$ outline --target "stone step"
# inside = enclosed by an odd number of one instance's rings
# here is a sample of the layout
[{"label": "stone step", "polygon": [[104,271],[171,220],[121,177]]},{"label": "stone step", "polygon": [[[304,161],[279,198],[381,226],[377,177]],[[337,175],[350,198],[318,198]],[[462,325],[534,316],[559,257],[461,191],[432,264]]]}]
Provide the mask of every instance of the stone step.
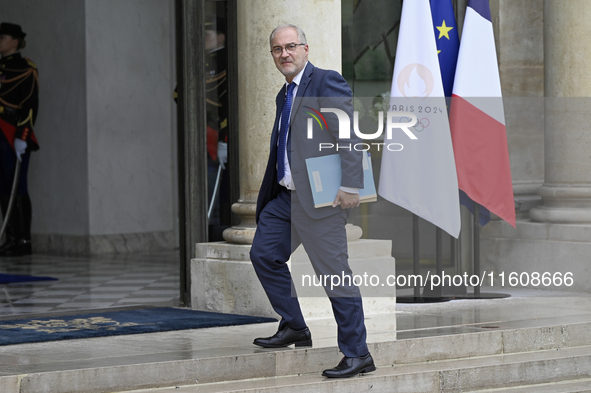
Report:
[{"label": "stone step", "polygon": [[293,376],[256,379],[137,391],[132,393],[186,393],[190,392],[209,393],[319,393],[324,392],[355,393],[368,391],[382,393],[402,393],[411,392],[432,393],[478,392],[585,392],[591,385],[591,346],[572,348],[537,351],[507,355],[503,354],[465,359],[458,359],[394,366],[382,366],[374,373],[341,380],[331,380],[321,377],[319,373]]},{"label": "stone step", "polygon": [[490,389],[467,392],[465,393],[533,393],[531,392],[540,393],[591,393],[591,379],[583,379],[585,380],[569,381],[564,381],[552,383],[523,386],[506,388]]},{"label": "stone step", "polygon": [[[274,329],[274,324],[253,325],[128,336],[3,347],[0,352],[6,361],[0,372],[0,393],[93,393],[197,384],[200,393],[207,383],[209,390],[226,383],[236,389],[247,380],[259,379],[263,385],[281,383],[288,389],[296,382],[303,387],[320,383],[340,387],[341,381],[323,381],[318,372],[337,364],[341,357],[337,349],[334,323],[315,321],[312,326],[315,348],[303,349],[265,350],[253,347],[251,339]],[[402,391],[434,391],[441,381],[446,381],[443,391],[450,392],[509,386],[497,383],[494,376],[506,375],[514,386],[532,383],[543,383],[591,377],[591,349],[587,346],[591,341],[591,322],[577,315],[560,317],[564,324],[540,325],[541,319],[519,322],[520,327],[535,322],[537,326],[512,328],[512,323],[499,324],[485,323],[464,324],[457,327],[437,326],[410,331],[392,329],[392,318],[366,319],[371,341],[368,345],[379,368],[377,372],[351,381],[353,388],[368,383],[391,393],[392,383]],[[56,358],[55,362],[39,364],[20,361],[40,351]],[[130,353],[120,353],[123,347]],[[472,381],[484,381],[480,386]],[[417,390],[411,386],[424,386]],[[86,360],[86,354],[94,358]]]},{"label": "stone step", "polygon": [[[217,312],[280,318],[272,308],[254,270],[249,256],[250,246],[229,244],[225,242],[196,244],[196,258],[191,261],[191,303],[194,309]],[[391,240],[360,239],[348,243],[349,264],[359,283],[364,280],[360,288],[364,301],[364,315],[377,315],[396,312],[396,288],[392,285],[387,285],[388,276],[395,276],[395,261],[391,254]],[[309,259],[301,245],[292,255],[288,263],[306,320],[326,318],[327,312],[332,309],[323,287],[311,285],[312,277],[316,277]],[[382,285],[372,286],[372,276],[380,279]],[[369,299],[378,297],[379,301]]]}]

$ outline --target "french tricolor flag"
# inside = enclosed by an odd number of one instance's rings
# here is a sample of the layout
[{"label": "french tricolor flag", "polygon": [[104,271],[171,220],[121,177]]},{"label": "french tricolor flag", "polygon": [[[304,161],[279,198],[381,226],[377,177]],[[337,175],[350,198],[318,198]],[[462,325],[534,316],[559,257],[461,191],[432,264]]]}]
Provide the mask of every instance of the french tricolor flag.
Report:
[{"label": "french tricolor flag", "polygon": [[457,171],[459,188],[470,198],[515,227],[515,207],[506,134],[505,120],[500,81],[490,9],[488,0],[469,0],[464,23],[454,83],[452,100],[450,108],[450,126]]}]

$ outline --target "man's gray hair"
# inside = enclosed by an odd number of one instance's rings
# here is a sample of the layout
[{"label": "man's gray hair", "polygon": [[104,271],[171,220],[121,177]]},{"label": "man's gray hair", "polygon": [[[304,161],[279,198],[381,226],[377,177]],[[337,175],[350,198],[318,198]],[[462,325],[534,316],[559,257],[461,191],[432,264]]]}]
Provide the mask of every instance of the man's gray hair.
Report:
[{"label": "man's gray hair", "polygon": [[274,29],[271,34],[269,39],[271,50],[273,44],[272,44],[275,34],[280,31],[288,28],[292,28],[293,29],[297,32],[298,38],[301,44],[307,44],[307,41],[306,36],[303,30],[299,27],[295,25],[291,24],[282,24]]}]

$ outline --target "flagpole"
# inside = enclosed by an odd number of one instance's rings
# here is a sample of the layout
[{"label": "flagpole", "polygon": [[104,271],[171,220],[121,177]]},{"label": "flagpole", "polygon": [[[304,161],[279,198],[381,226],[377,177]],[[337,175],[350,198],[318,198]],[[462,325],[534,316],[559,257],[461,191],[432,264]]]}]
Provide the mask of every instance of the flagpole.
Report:
[{"label": "flagpole", "polygon": [[[431,290],[431,286],[430,281],[427,281],[423,289],[423,293],[421,295],[421,286],[419,280],[415,280],[415,285],[413,289],[413,296],[397,296],[396,301],[398,303],[424,303],[445,302],[451,300],[451,298],[441,296],[441,289],[439,286]],[[419,216],[413,213],[413,226],[412,230],[413,236],[413,274],[416,278],[421,274],[420,269],[420,253],[419,222]],[[441,230],[437,228],[439,234],[436,249],[437,247],[437,252],[436,261],[438,274],[440,274],[442,269],[442,251]]]},{"label": "flagpole", "polygon": [[456,254],[456,248],[459,240],[452,237],[450,237],[450,258],[451,264],[454,268],[455,266],[456,274],[460,273],[459,272],[459,265],[456,260],[457,259]]},{"label": "flagpole", "polygon": [[[424,303],[428,301],[425,299],[430,299],[429,302],[454,300],[454,298],[461,297],[465,297],[467,292],[465,286],[446,285],[443,276],[443,230],[436,226],[436,275],[441,278],[440,285],[431,288],[431,281],[427,281],[422,294]],[[452,266],[456,266],[455,240],[452,236],[450,244],[450,259]]]},{"label": "flagpole", "polygon": [[[474,205],[474,212],[473,216],[474,220],[473,231],[473,236],[474,242],[473,246],[474,260],[473,267],[474,269],[473,274],[480,278],[480,234],[479,211],[479,204],[475,202]],[[480,298],[480,286],[476,285],[474,288],[474,298]]]},{"label": "flagpole", "polygon": [[[443,259],[442,255],[443,251],[442,242],[442,230],[438,227],[436,227],[436,269],[437,275],[441,278],[443,275]],[[443,281],[442,283],[441,282],[443,288]],[[441,292],[443,295],[443,290]]]},{"label": "flagpole", "polygon": [[[479,215],[480,205],[476,202],[474,203],[473,232],[473,237],[474,241],[473,248],[473,275],[482,279],[481,273],[480,248],[480,219]],[[502,293],[481,293],[480,285],[475,285],[472,297],[468,296],[467,298],[478,299],[487,299],[506,298],[511,296],[510,294]]]},{"label": "flagpole", "polygon": [[[417,214],[413,214],[413,274],[417,277],[420,273],[420,261],[419,254],[420,250],[419,245],[419,222]],[[415,302],[420,302],[421,293],[421,289],[417,279],[415,280],[414,293]]]}]

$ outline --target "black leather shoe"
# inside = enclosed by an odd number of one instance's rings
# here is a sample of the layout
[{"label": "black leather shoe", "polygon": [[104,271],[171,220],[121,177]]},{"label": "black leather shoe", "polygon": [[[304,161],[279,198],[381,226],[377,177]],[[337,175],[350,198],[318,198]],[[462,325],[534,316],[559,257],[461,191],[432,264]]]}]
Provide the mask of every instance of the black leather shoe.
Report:
[{"label": "black leather shoe", "polygon": [[11,257],[15,257],[27,255],[31,255],[32,251],[31,242],[24,240],[13,240],[3,248],[0,252],[0,256]]},{"label": "black leather shoe", "polygon": [[362,373],[372,372],[376,370],[373,359],[369,353],[366,356],[353,358],[351,357],[344,357],[335,368],[324,370],[322,375],[329,378],[346,378]]},{"label": "black leather shoe", "polygon": [[4,242],[0,247],[0,254],[4,252],[5,250],[10,248],[14,246],[14,244],[16,241],[16,239],[12,238],[10,238]]},{"label": "black leather shoe", "polygon": [[304,331],[297,332],[291,329],[287,325],[281,330],[277,331],[273,336],[265,338],[256,338],[253,343],[256,345],[267,348],[273,348],[286,347],[295,343],[295,347],[308,346],[312,346],[311,334],[307,326]]}]

